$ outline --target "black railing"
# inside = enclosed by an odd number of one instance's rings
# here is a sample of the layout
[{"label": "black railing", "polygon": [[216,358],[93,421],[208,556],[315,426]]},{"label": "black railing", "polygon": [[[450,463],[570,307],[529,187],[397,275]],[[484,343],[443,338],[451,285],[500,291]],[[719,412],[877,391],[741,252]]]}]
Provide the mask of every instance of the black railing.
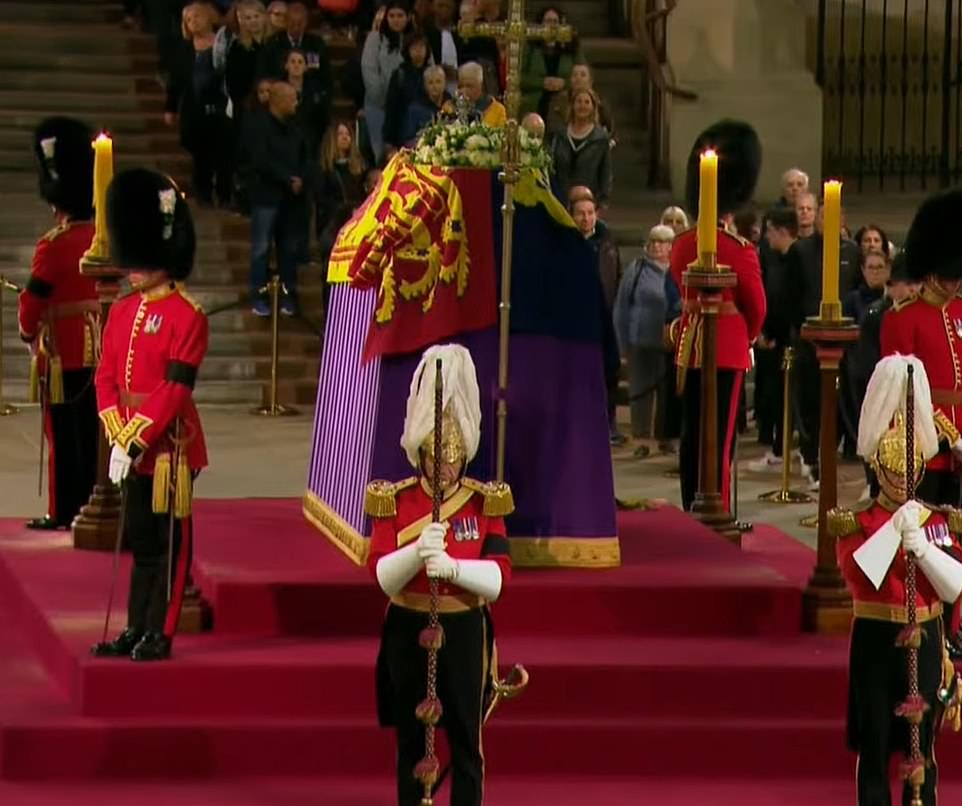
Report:
[{"label": "black railing", "polygon": [[960,92],[962,88],[962,0],[818,0],[816,78],[824,93],[824,135],[823,174],[854,182],[858,190],[871,189],[925,190],[957,183],[962,175]]}]

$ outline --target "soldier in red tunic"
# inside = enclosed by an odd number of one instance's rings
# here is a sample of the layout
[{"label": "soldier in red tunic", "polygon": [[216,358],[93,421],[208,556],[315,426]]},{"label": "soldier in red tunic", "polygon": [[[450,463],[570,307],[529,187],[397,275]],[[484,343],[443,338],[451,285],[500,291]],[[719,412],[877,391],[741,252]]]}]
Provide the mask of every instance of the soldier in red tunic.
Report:
[{"label": "soldier in red tunic", "polygon": [[98,430],[93,375],[100,347],[100,309],[93,279],[80,275],[80,259],[93,240],[92,207],[93,155],[90,130],[81,122],[69,118],[57,117],[45,120],[34,132],[34,151],[39,164],[41,197],[52,206],[57,224],[37,242],[29,281],[19,300],[19,326],[21,338],[30,345],[33,356],[31,371],[31,397],[41,403],[48,454],[48,506],[46,516],[28,521],[28,529],[68,529],[79,510],[88,500],[96,478]]},{"label": "soldier in red tunic", "polygon": [[[743,375],[751,366],[750,347],[760,333],[766,310],[766,301],[757,252],[752,244],[735,233],[732,224],[734,213],[751,199],[761,166],[761,146],[756,133],[748,124],[735,121],[722,121],[706,129],[696,140],[689,158],[686,187],[689,210],[697,215],[699,168],[699,155],[707,148],[714,148],[718,155],[718,210],[720,218],[716,260],[737,274],[737,286],[725,289],[717,324],[718,451],[720,494],[727,508],[729,500],[729,469]],[[680,477],[683,508],[690,510],[698,485],[701,403],[702,322],[697,290],[684,286],[683,276],[689,265],[697,261],[697,231],[692,228],[678,235],[672,245],[671,274],[683,297],[683,316],[672,325],[672,337],[676,348],[675,359],[682,398],[682,429],[680,447]]]},{"label": "soldier in red tunic", "polygon": [[[953,241],[944,237],[962,216],[962,191],[954,190],[928,198],[918,209],[906,239],[905,248],[906,269],[913,280],[923,283],[921,292],[895,304],[883,319],[881,330],[881,351],[883,356],[895,354],[915,355],[924,366],[932,387],[931,394],[939,440],[939,451],[928,463],[917,493],[919,499],[933,505],[959,506],[962,414],[962,300],[959,295],[962,278],[962,252]],[[962,659],[962,638],[958,631],[958,611],[946,610],[947,632],[953,657]]]},{"label": "soldier in red tunic", "polygon": [[[463,475],[479,445],[481,416],[475,368],[469,352],[459,345],[447,345],[428,349],[414,374],[401,444],[418,475],[396,483],[373,481],[368,488],[365,508],[373,520],[369,566],[390,602],[385,620],[377,670],[379,718],[383,726],[394,726],[397,737],[397,793],[399,806],[418,806],[423,791],[413,772],[424,751],[424,729],[415,712],[426,693],[426,652],[419,644],[419,635],[428,622],[430,577],[440,580],[440,617],[445,639],[439,652],[437,689],[443,708],[442,722],[452,753],[452,806],[474,806],[482,803],[484,763],[481,741],[482,716],[493,683],[493,629],[487,605],[497,599],[510,575],[511,564],[503,517],[514,509],[510,491],[506,484],[478,482]],[[441,456],[434,455],[434,409],[435,361],[442,358],[444,403]],[[439,522],[432,522],[432,487],[434,462],[441,462],[442,498]]]},{"label": "soldier in red tunic", "polygon": [[187,580],[191,551],[190,499],[192,479],[207,463],[204,435],[191,392],[208,344],[208,322],[200,306],[185,293],[182,284],[192,270],[195,248],[193,223],[188,205],[169,179],[151,171],[136,169],[119,174],[108,188],[108,224],[112,259],[118,267],[126,269],[134,292],[113,305],[103,335],[102,357],[96,375],[98,410],[111,446],[109,474],[113,482],[124,486],[126,528],[134,561],[131,575],[127,627],[116,639],[95,645],[92,652],[99,656],[126,656],[139,661],[169,658]]},{"label": "soldier in red tunic", "polygon": [[[858,753],[857,781],[859,805],[890,804],[889,761],[894,752],[909,753],[907,720],[895,712],[908,695],[908,657],[901,640],[907,621],[906,596],[906,554],[916,557],[916,611],[921,633],[918,661],[919,691],[927,706],[920,726],[925,772],[921,803],[932,806],[936,803],[937,769],[934,753],[935,734],[949,707],[957,724],[955,669],[943,647],[941,615],[944,601],[955,602],[962,590],[962,563],[941,549],[959,547],[962,513],[952,508],[932,509],[914,500],[906,501],[906,421],[905,414],[906,366],[914,365],[916,476],[925,471],[925,460],[935,454],[938,442],[925,370],[915,357],[893,356],[880,360],[869,384],[859,422],[858,450],[877,473],[882,493],[860,513],[838,508],[827,513],[829,530],[837,539],[838,563],[855,602],[851,641],[848,737],[850,748]],[[910,789],[907,785],[903,803],[909,803]]]}]

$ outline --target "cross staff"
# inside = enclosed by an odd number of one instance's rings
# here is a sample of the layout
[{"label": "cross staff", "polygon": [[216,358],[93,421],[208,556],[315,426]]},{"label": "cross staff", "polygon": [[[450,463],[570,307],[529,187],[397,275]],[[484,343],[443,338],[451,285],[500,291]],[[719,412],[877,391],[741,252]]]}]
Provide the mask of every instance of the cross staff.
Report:
[{"label": "cross staff", "polygon": [[508,381],[508,355],[510,322],[511,273],[514,205],[513,200],[514,186],[518,181],[521,169],[518,118],[520,102],[520,80],[524,47],[528,41],[567,42],[572,39],[573,29],[568,25],[544,25],[527,23],[524,16],[524,0],[509,0],[508,19],[504,22],[460,22],[459,34],[466,39],[473,37],[493,37],[507,47],[507,72],[505,97],[506,119],[500,179],[504,185],[501,292],[499,311],[499,357],[496,454],[496,481],[504,481],[507,410],[506,400]]}]

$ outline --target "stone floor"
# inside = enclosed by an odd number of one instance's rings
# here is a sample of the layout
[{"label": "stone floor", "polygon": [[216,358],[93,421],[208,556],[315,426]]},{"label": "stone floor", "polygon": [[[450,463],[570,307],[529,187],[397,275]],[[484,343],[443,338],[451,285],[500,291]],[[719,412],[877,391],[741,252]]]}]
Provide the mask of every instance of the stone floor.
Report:
[{"label": "stone floor", "polygon": [[[197,481],[197,495],[210,498],[272,497],[300,496],[304,492],[312,423],[310,410],[304,407],[297,416],[274,419],[251,415],[246,408],[231,406],[206,406],[201,409],[212,465]],[[44,513],[45,497],[38,496],[39,414],[36,406],[22,406],[18,414],[0,419],[0,516],[30,516]],[[748,433],[739,445],[738,517],[742,520],[770,523],[810,545],[814,545],[815,530],[799,526],[799,519],[815,512],[816,504],[781,505],[758,502],[758,494],[779,488],[780,476],[774,473],[752,473],[746,464],[764,451]],[[676,464],[676,456],[653,456],[645,460],[634,459],[632,446],[613,451],[617,495],[623,499],[663,498],[673,503],[679,502],[678,478],[667,475]],[[850,504],[858,498],[864,483],[860,464],[847,463],[840,466],[839,500]],[[792,487],[803,488],[795,463]]]}]

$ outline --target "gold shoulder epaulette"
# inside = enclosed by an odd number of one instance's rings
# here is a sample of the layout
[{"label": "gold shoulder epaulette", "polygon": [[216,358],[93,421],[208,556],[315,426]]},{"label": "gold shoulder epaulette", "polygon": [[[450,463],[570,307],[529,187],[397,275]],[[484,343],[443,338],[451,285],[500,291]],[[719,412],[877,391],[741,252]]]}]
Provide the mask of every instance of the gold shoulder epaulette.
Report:
[{"label": "gold shoulder epaulette", "polygon": [[178,291],[181,297],[186,301],[198,312],[204,314],[204,310],[201,304],[191,295],[187,291],[183,283],[178,283],[177,286]]},{"label": "gold shoulder epaulette", "polygon": [[962,510],[949,506],[933,508],[945,517],[949,530],[953,533],[958,534],[962,534]]},{"label": "gold shoulder epaulette", "polygon": [[906,297],[893,303],[892,310],[895,311],[899,311],[908,306],[918,301],[920,298],[917,293],[914,292]]},{"label": "gold shoulder epaulette", "polygon": [[398,492],[411,486],[416,483],[416,478],[412,477],[398,482],[390,482],[382,480],[373,480],[367,486],[365,495],[364,510],[368,516],[377,518],[394,517],[397,513],[396,496]]},{"label": "gold shoulder epaulette", "polygon": [[726,229],[722,229],[719,231],[735,240],[742,246],[752,246],[751,242],[737,233]]},{"label": "gold shoulder epaulette", "polygon": [[49,230],[42,236],[42,240],[48,241],[52,241],[54,240],[69,229],[69,225],[65,224],[59,224]]},{"label": "gold shoulder epaulette", "polygon": [[513,496],[509,485],[503,482],[483,482],[466,477],[462,481],[463,486],[484,496],[483,515],[490,517],[503,517],[511,514],[514,510]]},{"label": "gold shoulder epaulette", "polygon": [[838,539],[846,537],[859,531],[860,527],[857,520],[855,512],[849,509],[836,507],[828,511],[827,516],[827,525],[829,536]]},{"label": "gold shoulder epaulette", "polygon": [[957,428],[949,417],[942,410],[938,410],[934,414],[933,418],[938,438],[947,442],[950,446],[954,446],[962,436]]}]

